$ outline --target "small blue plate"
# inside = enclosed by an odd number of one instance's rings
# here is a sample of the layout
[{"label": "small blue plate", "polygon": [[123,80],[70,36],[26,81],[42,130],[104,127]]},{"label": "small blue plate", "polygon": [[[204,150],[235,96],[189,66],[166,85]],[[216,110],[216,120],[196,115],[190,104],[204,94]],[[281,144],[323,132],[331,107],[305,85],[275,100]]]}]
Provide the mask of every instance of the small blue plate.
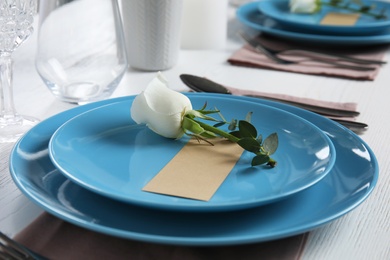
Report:
[{"label": "small blue plate", "polygon": [[319,12],[312,14],[299,14],[290,12],[289,4],[290,0],[264,0],[258,2],[258,8],[260,12],[276,21],[288,30],[299,30],[305,33],[311,33],[335,35],[373,35],[381,32],[390,27],[390,3],[378,1],[363,1],[361,3],[369,6],[374,5],[376,9],[372,11],[378,13],[382,10],[387,17],[386,19],[377,19],[372,16],[361,14],[355,25],[350,26],[336,25],[324,25],[320,24],[323,18],[330,12],[345,13],[351,13],[351,12],[324,5]]},{"label": "small blue plate", "polygon": [[[352,132],[331,120],[310,112],[288,105],[260,99],[229,96],[227,98],[246,100],[279,108],[309,120],[323,130],[333,142],[337,155],[335,165],[327,176],[315,185],[283,200],[267,205],[240,211],[220,212],[183,212],[158,210],[113,200],[84,188],[67,179],[51,162],[48,153],[48,143],[53,133],[66,121],[88,110],[118,101],[131,103],[133,98],[125,97],[101,101],[73,108],[45,120],[34,127],[15,144],[10,157],[10,173],[16,185],[29,199],[50,213],[64,220],[87,229],[114,236],[142,241],[177,245],[206,246],[233,245],[274,240],[306,232],[337,219],[360,205],[372,192],[378,180],[379,170],[375,155],[367,144]],[[193,97],[208,98],[210,94],[193,93],[187,95]]]},{"label": "small blue plate", "polygon": [[305,189],[316,183],[326,176],[333,166],[336,156],[333,144],[321,130],[309,122],[288,112],[267,106],[242,100],[233,100],[222,97],[207,96],[207,98],[194,96],[190,98],[194,108],[201,108],[205,102],[211,107],[217,107],[228,121],[232,119],[244,119],[248,112],[253,112],[251,122],[264,137],[274,132],[278,133],[279,147],[272,157],[278,162],[275,168],[263,167],[251,167],[250,164],[253,154],[248,152],[244,153],[212,198],[207,202],[147,192],[141,190],[180,150],[187,142],[188,138],[174,140],[161,137],[150,130],[144,125],[138,125],[131,119],[129,101],[115,102],[86,112],[66,122],[54,133],[49,144],[49,154],[55,166],[67,177],[81,186],[103,195],[126,202],[163,209],[199,211],[237,210],[262,205],[279,200]]},{"label": "small blue plate", "polygon": [[361,35],[357,36],[347,35],[336,35],[314,34],[288,30],[275,20],[261,13],[258,9],[258,2],[251,2],[241,6],[237,9],[236,16],[239,21],[245,26],[252,30],[275,36],[284,39],[313,44],[331,46],[363,46],[390,43],[390,29],[386,29],[375,35]]}]

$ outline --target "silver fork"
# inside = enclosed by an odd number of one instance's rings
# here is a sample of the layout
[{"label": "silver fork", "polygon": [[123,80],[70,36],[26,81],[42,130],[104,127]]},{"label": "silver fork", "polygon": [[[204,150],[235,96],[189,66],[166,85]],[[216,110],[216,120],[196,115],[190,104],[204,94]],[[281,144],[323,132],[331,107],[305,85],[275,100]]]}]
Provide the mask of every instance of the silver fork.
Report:
[{"label": "silver fork", "polygon": [[47,260],[47,258],[43,257],[20,244],[7,236],[1,232],[0,233],[0,259],[19,260]]},{"label": "silver fork", "polygon": [[[284,51],[278,51],[268,48],[255,39],[250,37],[243,33],[240,33],[240,36],[257,52],[261,53],[265,55],[269,58],[277,63],[282,64],[288,65],[289,64],[297,64],[301,62],[302,61],[294,61],[283,59],[277,56],[279,54]],[[363,66],[359,66],[343,64],[333,61],[327,60],[326,58],[314,57],[310,57],[310,60],[313,60],[332,65],[337,67],[350,69],[364,71],[372,70],[376,69],[375,67]],[[372,64],[374,63],[366,61],[366,64]],[[310,52],[308,51],[304,51],[308,53]],[[350,58],[354,60],[356,59],[352,58]],[[383,64],[382,62],[378,64]],[[343,56],[346,57],[348,56]],[[379,61],[374,61],[377,62]]]}]

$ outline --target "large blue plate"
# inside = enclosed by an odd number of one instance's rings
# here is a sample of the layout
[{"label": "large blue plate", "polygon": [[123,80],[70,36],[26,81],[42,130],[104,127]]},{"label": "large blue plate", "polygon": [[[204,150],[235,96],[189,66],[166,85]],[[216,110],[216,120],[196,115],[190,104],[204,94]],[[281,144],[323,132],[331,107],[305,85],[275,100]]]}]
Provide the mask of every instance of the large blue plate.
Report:
[{"label": "large blue plate", "polygon": [[236,14],[239,21],[250,29],[258,31],[281,38],[318,44],[334,45],[339,46],[343,45],[354,46],[370,45],[379,44],[390,43],[390,29],[387,29],[375,35],[352,36],[334,35],[325,35],[304,33],[296,31],[287,30],[276,21],[275,20],[264,15],[258,9],[258,2],[253,2],[242,5],[239,9],[238,7]]},{"label": "large blue plate", "polygon": [[[127,97],[102,101],[78,107],[49,118],[33,128],[15,145],[10,158],[10,172],[16,184],[25,195],[48,212],[64,220],[82,227],[114,236],[145,241],[181,245],[217,245],[240,244],[272,240],[305,232],[325,224],[351,211],[365,200],[373,190],[378,178],[378,166],[375,156],[369,147],[355,134],[338,124],[318,115],[291,106],[258,99],[246,99],[283,109],[305,118],[320,127],[333,141],[337,155],[335,166],[325,178],[315,185],[282,201],[264,206],[240,211],[206,213],[178,212],[150,209],[116,201],[89,191],[72,182],[61,174],[52,164],[48,154],[48,144],[51,137],[58,127],[71,118],[90,109],[121,100],[131,100]],[[195,93],[187,95],[207,98],[211,95]]]},{"label": "large blue plate", "polygon": [[206,101],[209,106],[219,108],[227,120],[236,119],[244,119],[248,112],[253,112],[251,122],[264,137],[274,132],[278,133],[279,147],[272,157],[278,162],[275,168],[261,167],[250,167],[252,153],[244,152],[226,179],[208,202],[141,191],[143,187],[175,156],[186,143],[189,138],[184,138],[174,141],[157,135],[143,125],[138,125],[130,118],[130,100],[115,102],[86,112],[73,118],[61,126],[53,135],[49,144],[49,154],[54,165],[70,179],[82,186],[103,195],[131,203],[165,209],[214,211],[221,210],[235,210],[262,205],[279,200],[309,187],[324,178],[333,166],[336,156],[333,144],[321,130],[306,120],[282,110],[238,99],[234,100],[219,96],[199,97],[191,97],[191,102],[194,108],[201,108]]},{"label": "large blue plate", "polygon": [[258,2],[258,8],[260,12],[276,21],[282,25],[287,29],[297,29],[303,32],[334,35],[371,35],[376,34],[390,27],[390,3],[379,1],[362,1],[362,3],[369,6],[373,5],[375,8],[372,12],[378,13],[384,10],[383,14],[388,17],[385,19],[376,19],[375,17],[361,14],[355,24],[350,26],[334,25],[323,25],[321,22],[325,15],[331,12],[346,13],[352,13],[349,11],[343,10],[324,5],[319,12],[312,14],[301,14],[291,13],[289,7],[289,0],[263,0]]}]

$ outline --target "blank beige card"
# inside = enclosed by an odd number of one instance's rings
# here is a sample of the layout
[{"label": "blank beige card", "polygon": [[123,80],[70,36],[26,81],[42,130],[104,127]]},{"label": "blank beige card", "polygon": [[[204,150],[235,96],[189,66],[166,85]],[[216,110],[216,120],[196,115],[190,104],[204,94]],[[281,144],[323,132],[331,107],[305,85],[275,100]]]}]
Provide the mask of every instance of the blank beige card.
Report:
[{"label": "blank beige card", "polygon": [[142,189],[145,191],[205,201],[209,201],[231,171],[243,152],[243,149],[238,145],[224,139],[212,139],[211,142],[215,145],[210,145],[203,141],[199,143],[197,140],[191,139],[173,159]]},{"label": "blank beige card", "polygon": [[355,14],[337,13],[329,13],[322,19],[320,24],[325,25],[331,25],[348,26],[354,26],[359,18],[359,14]]}]

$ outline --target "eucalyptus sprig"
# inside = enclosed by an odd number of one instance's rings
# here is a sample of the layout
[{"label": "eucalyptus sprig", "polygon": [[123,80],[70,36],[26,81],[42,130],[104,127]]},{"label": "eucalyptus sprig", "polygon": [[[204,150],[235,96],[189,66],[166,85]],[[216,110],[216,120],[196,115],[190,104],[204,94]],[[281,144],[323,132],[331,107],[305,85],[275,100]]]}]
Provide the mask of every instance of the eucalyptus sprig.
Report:
[{"label": "eucalyptus sprig", "polygon": [[[223,137],[241,146],[245,150],[255,154],[250,165],[255,166],[265,164],[275,168],[277,162],[270,157],[277,150],[278,144],[278,137],[277,133],[273,133],[263,140],[262,135],[258,135],[256,128],[250,123],[252,112],[249,112],[244,120],[239,120],[233,119],[229,121],[226,120],[218,109],[210,110],[206,110],[207,102],[200,110],[190,110],[183,114],[182,124],[181,127],[186,134],[207,142],[213,144],[207,139],[219,137]],[[219,127],[226,125],[228,125],[229,132],[223,130]],[[217,113],[221,119],[217,119],[208,115]],[[216,123],[213,125],[209,125],[203,121],[212,121]]]},{"label": "eucalyptus sprig", "polygon": [[[160,71],[155,78],[149,83],[145,90],[135,97],[132,103],[130,110],[131,118],[138,124],[144,124],[155,133],[167,138],[175,139],[179,139],[185,134],[198,138],[212,144],[210,139],[218,137],[223,137],[239,145],[244,149],[255,154],[251,162],[252,166],[266,164],[272,167],[276,166],[276,161],[270,157],[276,150],[278,146],[278,137],[276,133],[270,135],[263,141],[261,136],[250,122],[252,112],[248,113],[245,119],[239,121],[234,119],[229,122],[226,120],[218,109],[210,110],[206,109],[207,101],[200,110],[194,110],[191,101],[186,95],[168,88],[167,81]],[[218,114],[221,119],[216,119],[210,114]],[[228,131],[222,130],[220,127],[227,125]],[[204,121],[213,121],[214,125],[209,125]]]}]

